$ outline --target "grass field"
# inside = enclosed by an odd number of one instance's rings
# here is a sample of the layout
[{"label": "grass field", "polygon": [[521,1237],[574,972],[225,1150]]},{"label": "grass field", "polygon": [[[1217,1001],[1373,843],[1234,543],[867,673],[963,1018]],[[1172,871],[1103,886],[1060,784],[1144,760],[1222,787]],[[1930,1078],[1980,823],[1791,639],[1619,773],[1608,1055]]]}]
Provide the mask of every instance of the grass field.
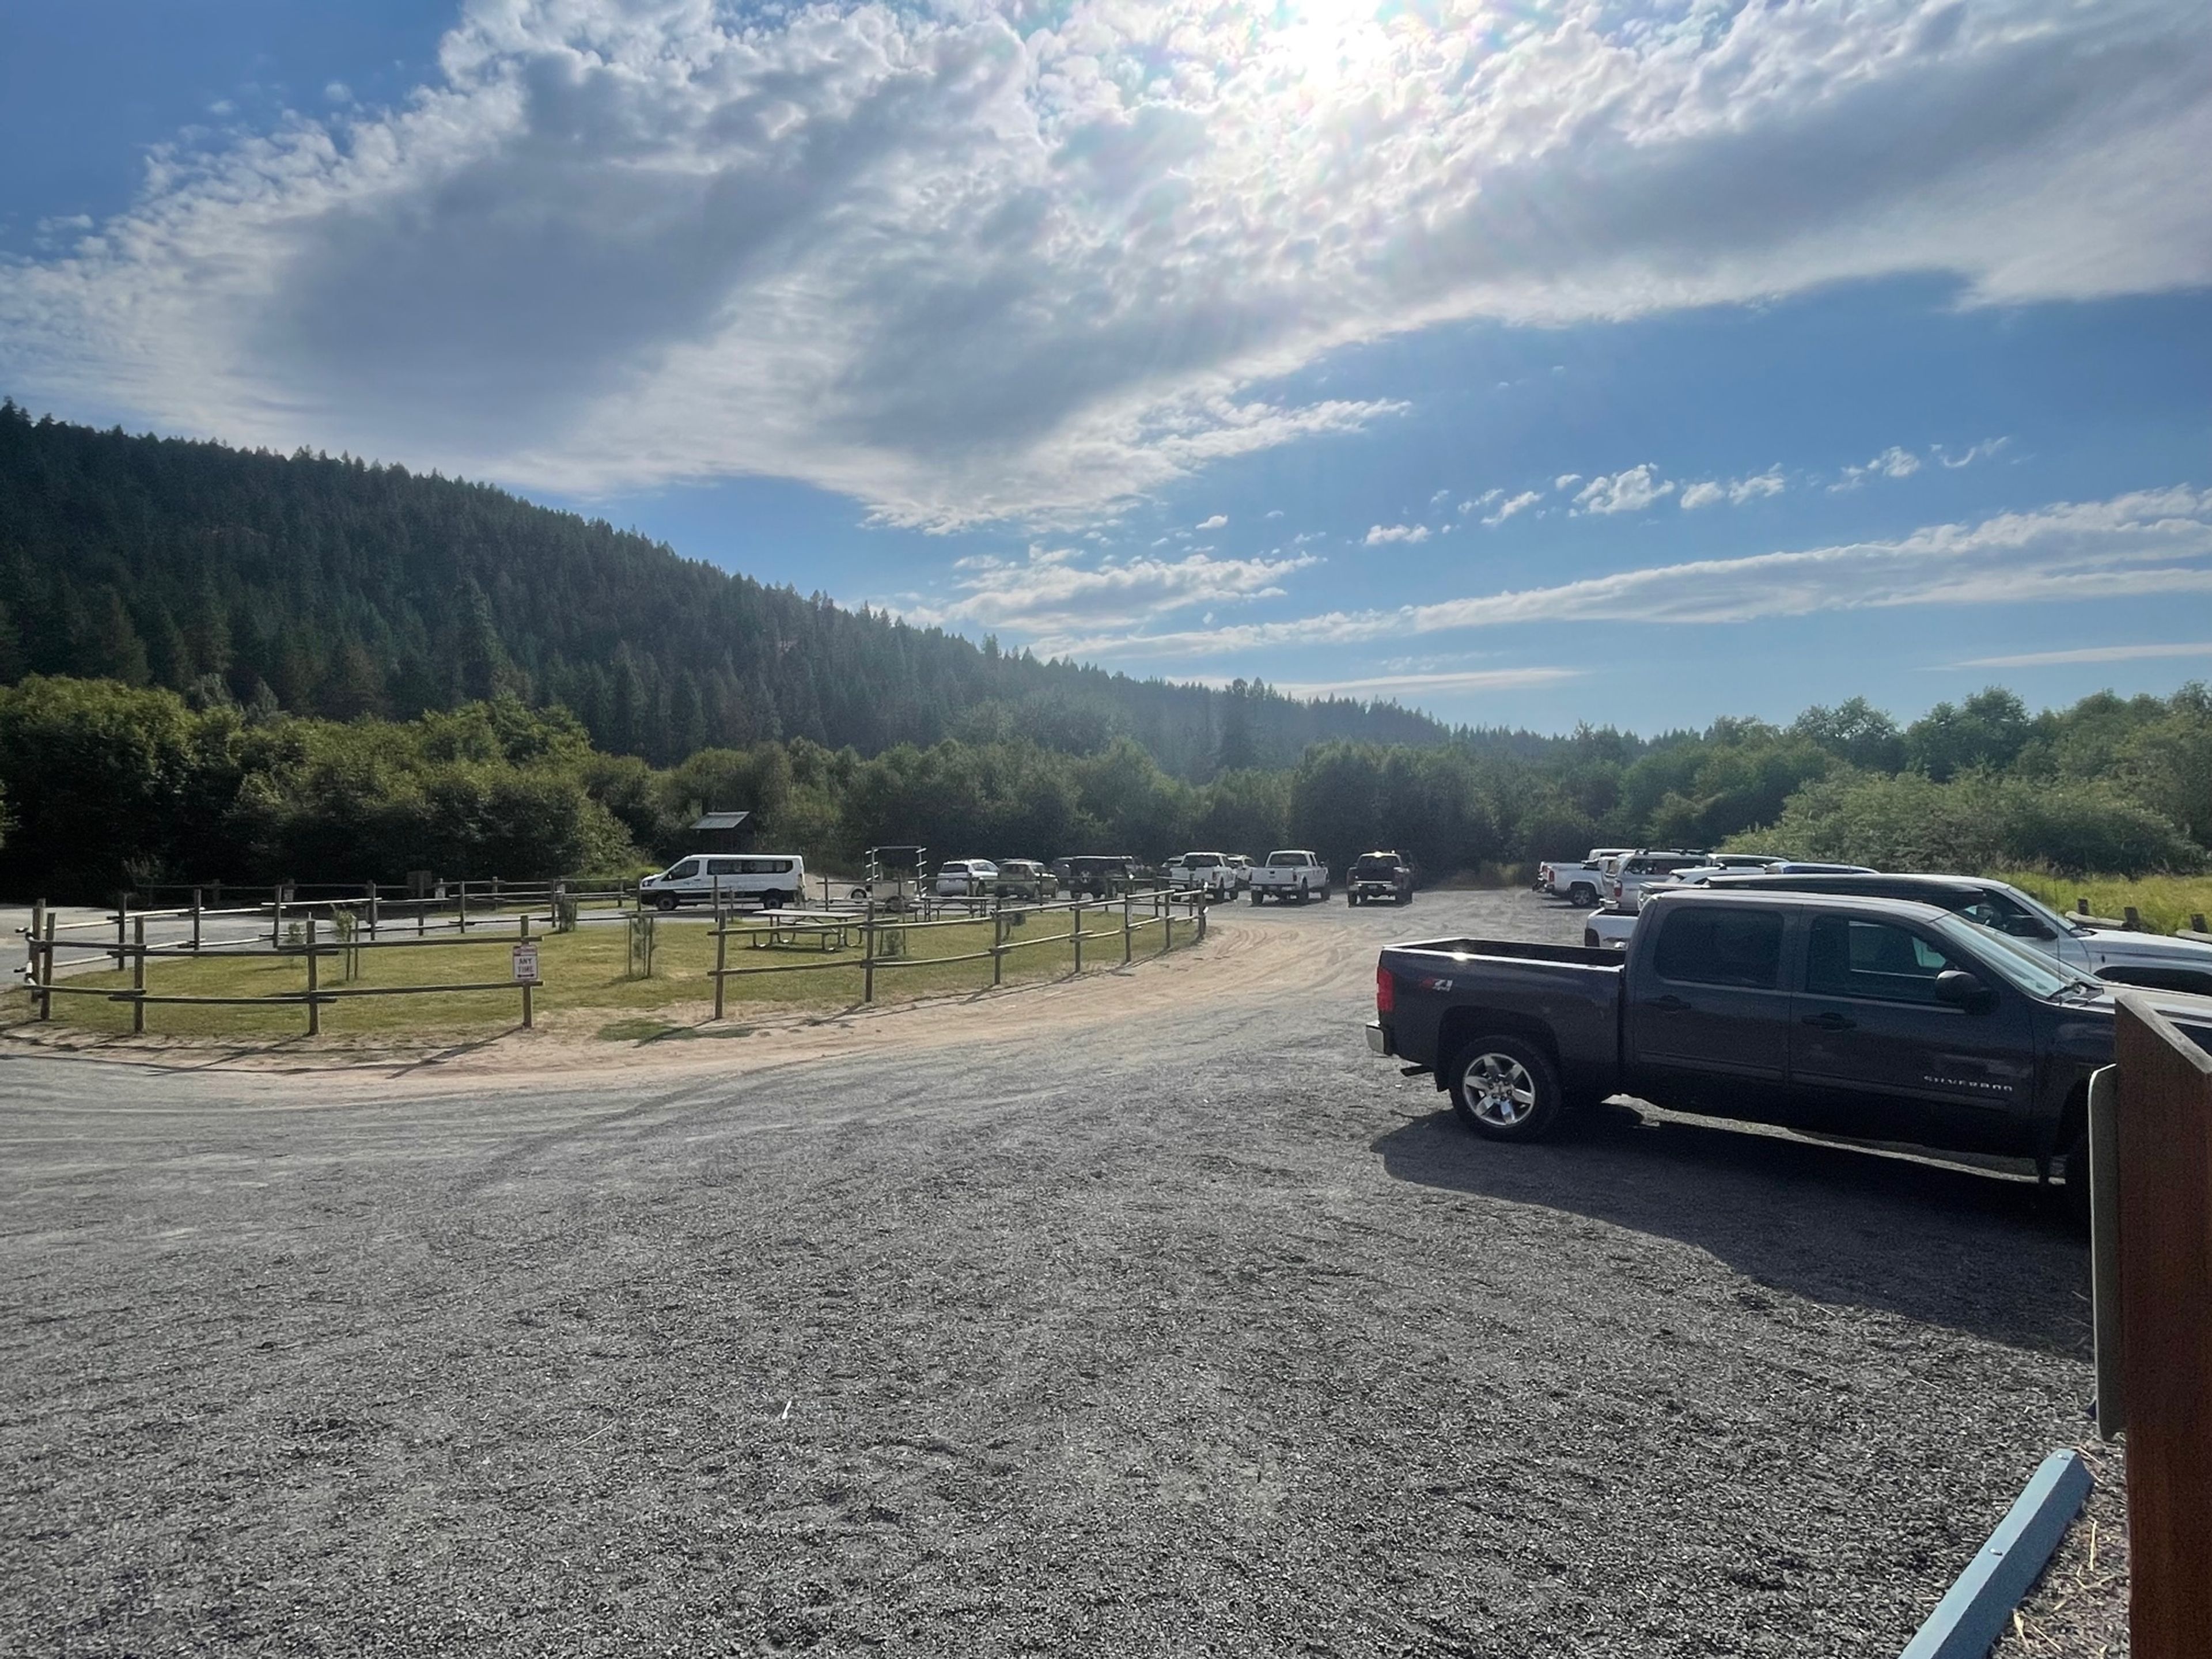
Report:
[{"label": "grass field", "polygon": [[2212,876],[2125,878],[2109,877],[2063,878],[2032,872],[2006,872],[2000,877],[2033,894],[2062,911],[2075,912],[2079,899],[2087,896],[2091,915],[2121,918],[2129,906],[2136,908],[2146,928],[2166,933],[2188,927],[2193,915],[2212,915]]},{"label": "grass field", "polygon": [[[667,1027],[655,1012],[712,1001],[714,943],[709,925],[690,921],[659,922],[652,977],[629,978],[627,927],[603,922],[542,938],[536,1012],[541,1022],[581,1010],[618,1015],[600,1030],[609,1040],[634,1040]],[[845,950],[824,954],[817,946],[755,950],[737,936],[728,941],[727,966],[749,970],[727,979],[726,1002],[733,1012],[751,1003],[841,1008],[860,1003],[864,991],[859,928]],[[937,961],[990,950],[994,925],[988,920],[902,929],[896,945],[884,927],[873,992],[878,1003],[988,988],[993,981],[990,960]],[[520,1024],[520,991],[349,998],[324,1006],[321,1029],[331,1038],[479,1030]],[[321,989],[496,982],[509,978],[514,934],[503,932],[495,942],[362,949],[358,976],[345,979],[338,957],[326,953],[319,964]],[[307,988],[304,962],[299,957],[232,957],[213,953],[198,959],[152,957],[145,987],[152,995],[257,996],[300,993]],[[302,1034],[307,1017],[302,1004],[268,1006],[149,1005],[145,1029],[159,1036],[276,1037]],[[1070,911],[1053,911],[1007,925],[1006,983],[1066,975],[1075,966]],[[130,1006],[65,992],[53,997],[55,1022],[100,1031],[129,1031]],[[1122,956],[1119,908],[1085,913],[1085,969],[1121,965]],[[129,988],[129,973],[67,976],[60,984],[89,989]],[[1163,950],[1163,928],[1140,925],[1132,940],[1138,957]],[[1194,942],[1195,922],[1178,917],[1171,925],[1176,948]],[[27,1012],[27,995],[17,990],[6,1001],[15,1018]]]}]

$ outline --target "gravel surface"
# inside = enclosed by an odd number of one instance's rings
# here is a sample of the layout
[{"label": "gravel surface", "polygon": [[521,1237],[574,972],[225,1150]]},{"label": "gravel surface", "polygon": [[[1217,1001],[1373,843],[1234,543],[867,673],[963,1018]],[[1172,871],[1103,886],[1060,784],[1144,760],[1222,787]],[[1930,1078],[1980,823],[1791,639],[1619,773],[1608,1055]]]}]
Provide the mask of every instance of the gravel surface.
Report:
[{"label": "gravel surface", "polygon": [[332,1081],[22,1054],[0,1056],[0,1651],[33,1653],[1306,1653],[1550,1656],[1894,1654],[2052,1447],[2082,1439],[2089,1380],[2084,1249],[2045,1197],[2021,1181],[1612,1108],[1570,1142],[1502,1149],[1462,1133],[1430,1085],[1366,1054],[1359,1036],[1381,939],[1468,931],[1574,940],[1579,919],[1524,894],[1425,894],[1411,911],[1237,909],[1203,951],[1056,995],[917,1010],[875,1022],[848,1052],[757,1036],[691,1064],[510,1084]]}]

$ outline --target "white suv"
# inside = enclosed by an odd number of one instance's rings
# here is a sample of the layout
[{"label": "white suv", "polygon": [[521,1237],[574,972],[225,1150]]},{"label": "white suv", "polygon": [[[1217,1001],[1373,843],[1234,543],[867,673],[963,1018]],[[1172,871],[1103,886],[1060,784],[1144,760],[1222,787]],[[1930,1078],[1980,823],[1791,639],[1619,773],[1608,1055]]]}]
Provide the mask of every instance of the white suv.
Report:
[{"label": "white suv", "polygon": [[998,866],[990,860],[976,859],[948,860],[940,866],[933,890],[939,897],[984,897],[993,892],[999,880]]},{"label": "white suv", "polygon": [[725,904],[741,900],[757,902],[763,908],[779,908],[805,896],[805,872],[803,858],[796,854],[752,854],[745,855],[696,855],[681,860],[659,874],[640,880],[639,898],[663,911],[673,911],[684,903],[714,903],[718,896]]}]

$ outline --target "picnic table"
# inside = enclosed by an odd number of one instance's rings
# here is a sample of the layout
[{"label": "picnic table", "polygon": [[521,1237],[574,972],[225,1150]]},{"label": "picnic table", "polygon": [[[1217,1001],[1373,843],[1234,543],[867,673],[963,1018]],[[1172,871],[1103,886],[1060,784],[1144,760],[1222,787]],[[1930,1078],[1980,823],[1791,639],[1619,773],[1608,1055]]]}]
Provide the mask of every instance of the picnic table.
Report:
[{"label": "picnic table", "polygon": [[757,926],[746,931],[750,949],[799,948],[811,942],[824,952],[846,949],[850,944],[850,933],[861,919],[848,913],[783,908],[761,910]]}]

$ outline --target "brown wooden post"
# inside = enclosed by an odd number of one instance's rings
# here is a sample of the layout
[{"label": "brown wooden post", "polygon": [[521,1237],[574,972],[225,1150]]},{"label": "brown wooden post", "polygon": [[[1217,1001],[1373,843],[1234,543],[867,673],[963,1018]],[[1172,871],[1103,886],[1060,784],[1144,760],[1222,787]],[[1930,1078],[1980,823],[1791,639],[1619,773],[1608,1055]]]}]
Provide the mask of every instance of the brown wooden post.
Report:
[{"label": "brown wooden post", "polygon": [[122,896],[116,912],[116,946],[113,951],[115,968],[118,972],[122,971],[125,964],[126,927],[129,895]]},{"label": "brown wooden post", "polygon": [[368,928],[373,940],[377,937],[379,919],[377,884],[373,881],[365,884]]},{"label": "brown wooden post", "polygon": [[2077,915],[2086,916],[2090,914],[2088,900],[2085,895],[2077,896]]},{"label": "brown wooden post", "polygon": [[864,945],[863,969],[864,973],[863,1003],[872,1003],[876,942],[875,905],[872,896],[867,902],[863,924]]},{"label": "brown wooden post", "polygon": [[1003,958],[1005,943],[1004,896],[999,895],[994,902],[994,945],[992,948],[992,985],[995,988],[1003,983]]},{"label": "brown wooden post", "polygon": [[1122,904],[1122,927],[1123,964],[1127,966],[1133,959],[1133,896],[1125,890]]},{"label": "brown wooden post", "polygon": [[146,988],[145,921],[142,916],[134,919],[133,929],[132,987],[135,994],[132,1003],[132,1031],[134,1035],[143,1034],[145,1027],[143,998]]},{"label": "brown wooden post", "polygon": [[272,950],[281,947],[281,935],[285,890],[280,883],[272,890],[272,916],[270,942]]},{"label": "brown wooden post", "polygon": [[2203,913],[2192,914],[2191,920],[2191,930],[2199,933],[2207,932],[2206,918]]},{"label": "brown wooden post", "polygon": [[196,887],[191,890],[191,953],[197,957],[202,948],[202,935],[204,904],[202,889]]},{"label": "brown wooden post", "polygon": [[51,1018],[51,986],[54,972],[56,917],[50,909],[45,915],[41,970],[40,974],[40,993],[39,1018],[45,1021]]},{"label": "brown wooden post", "polygon": [[2132,905],[2123,907],[2124,927],[2132,931],[2140,930],[2142,924],[2138,908]]},{"label": "brown wooden post", "polygon": [[465,933],[468,931],[468,918],[466,882],[463,880],[457,884],[458,901],[459,931]]},{"label": "brown wooden post", "polygon": [[1080,975],[1083,966],[1083,904],[1079,899],[1073,907],[1073,926],[1072,932],[1073,945],[1073,973]]},{"label": "brown wooden post", "polygon": [[2118,1079],[2119,1255],[2121,1364],[2127,1449],[2130,1652],[2138,1659],[2201,1659],[2212,1632],[2212,1060],[2136,994],[2122,991],[2114,1030]]},{"label": "brown wooden post", "polygon": [[40,942],[45,929],[46,907],[44,899],[34,900],[30,926],[27,936],[27,959],[25,973],[27,983],[34,988],[41,981]]},{"label": "brown wooden post", "polygon": [[[534,981],[525,981],[521,988],[521,1018],[523,1028],[526,1030],[534,1028]],[[519,936],[520,941],[526,942],[531,939],[530,919],[526,913],[521,916]]]},{"label": "brown wooden post", "polygon": [[316,994],[319,990],[319,979],[316,918],[310,909],[304,918],[307,1000],[307,1034],[311,1036],[319,1036],[321,1028],[321,1004]]},{"label": "brown wooden post", "polygon": [[718,1022],[725,1018],[726,1006],[725,992],[726,961],[726,924],[719,913],[720,909],[718,891],[715,935],[715,956],[714,988],[714,1018]]}]

